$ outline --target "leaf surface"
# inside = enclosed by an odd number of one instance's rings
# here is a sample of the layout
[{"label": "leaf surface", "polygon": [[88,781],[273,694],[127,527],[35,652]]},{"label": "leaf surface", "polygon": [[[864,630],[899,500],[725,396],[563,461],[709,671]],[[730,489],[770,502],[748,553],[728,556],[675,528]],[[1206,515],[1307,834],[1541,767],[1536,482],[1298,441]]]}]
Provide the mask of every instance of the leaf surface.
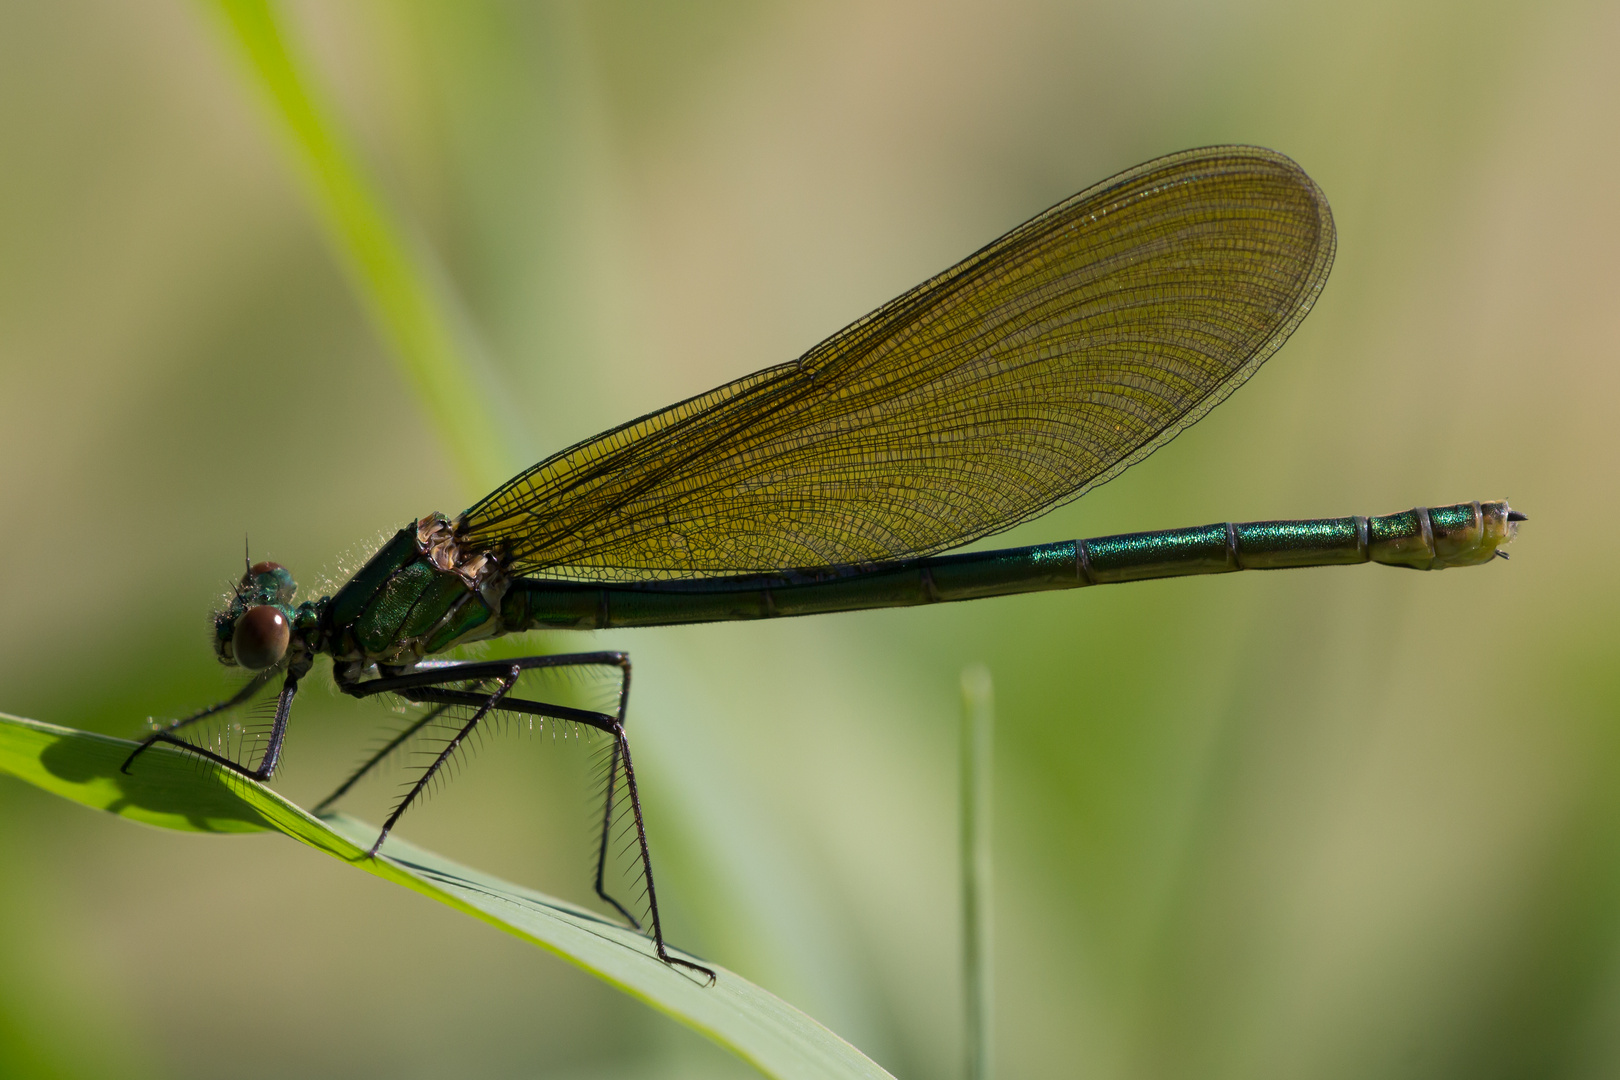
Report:
[{"label": "leaf surface", "polygon": [[150,825],[188,831],[235,833],[275,830],[360,869],[431,898],[550,951],[703,1034],[752,1063],[767,1076],[783,1078],[882,1078],[890,1075],[829,1029],[775,996],[709,961],[718,974],[714,986],[657,960],[646,937],[596,913],[473,870],[392,837],[376,859],[365,856],[378,828],[342,814],[317,819],[264,785],[162,744],[145,753],[131,776],[119,769],[136,743],[0,714],[0,770],[75,802]]}]

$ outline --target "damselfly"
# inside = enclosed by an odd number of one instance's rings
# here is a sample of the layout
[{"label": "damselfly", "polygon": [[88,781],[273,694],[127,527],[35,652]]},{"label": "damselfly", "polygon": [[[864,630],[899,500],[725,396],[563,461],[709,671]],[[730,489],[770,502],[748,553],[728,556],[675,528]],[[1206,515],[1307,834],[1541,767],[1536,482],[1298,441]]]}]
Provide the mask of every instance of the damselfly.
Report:
[{"label": "damselfly", "polygon": [[[938,553],[1006,529],[1084,494],[1163,445],[1242,384],[1290,336],[1324,286],[1335,250],[1334,226],[1324,195],[1294,162],[1269,150],[1228,145],[1173,154],[1136,167],[1064,201],[824,341],[795,362],[768,368],[580,443],[532,467],[454,518],[432,513],[405,526],[333,595],[297,603],[291,573],[270,561],[250,566],[212,625],[219,660],[256,673],[239,694],[150,734],[124,767],[154,742],[170,742],[259,781],[276,772],[295,692],[319,655],[330,656],[337,687],[357,699],[388,693],[427,710],[400,739],[437,717],[454,716],[454,731],[386,818],[372,854],[468,736],[494,714],[573,723],[604,732],[609,740],[595,891],[639,927],[603,884],[615,807],[629,804],[656,955],[713,977],[711,971],[666,952],[626,725],[631,666],[626,653],[603,651],[494,660],[429,659],[472,642],[535,629],[597,629],[754,619],[931,603],[1191,574],[1371,562],[1429,570],[1491,562],[1524,518],[1502,501],[1472,502],[1377,517],[1230,523],[948,556]],[[255,765],[182,740],[180,730],[244,703],[279,679],[274,719]],[[597,711],[513,695],[525,673],[560,668],[605,668],[615,677],[612,705]],[[399,744],[396,738],[333,794],[339,796]]]}]

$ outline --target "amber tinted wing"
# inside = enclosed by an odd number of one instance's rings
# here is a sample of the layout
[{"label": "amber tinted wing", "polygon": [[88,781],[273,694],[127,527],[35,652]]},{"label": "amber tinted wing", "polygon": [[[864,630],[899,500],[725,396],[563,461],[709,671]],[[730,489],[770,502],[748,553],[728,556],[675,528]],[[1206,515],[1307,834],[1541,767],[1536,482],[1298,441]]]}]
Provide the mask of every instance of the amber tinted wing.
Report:
[{"label": "amber tinted wing", "polygon": [[932,553],[997,532],[1079,495],[1149,454],[1222,400],[1278,348],[1306,314],[1328,275],[1335,243],[1330,211],[1320,190],[1291,160],[1265,149],[1228,146],[1188,151],[1151,161],[1070,198],[826,340],[794,363],[769,368],[576,445],[516,477],[462,515],[457,528],[468,544],[498,551],[517,573],[616,581],[733,574],[853,563]]}]

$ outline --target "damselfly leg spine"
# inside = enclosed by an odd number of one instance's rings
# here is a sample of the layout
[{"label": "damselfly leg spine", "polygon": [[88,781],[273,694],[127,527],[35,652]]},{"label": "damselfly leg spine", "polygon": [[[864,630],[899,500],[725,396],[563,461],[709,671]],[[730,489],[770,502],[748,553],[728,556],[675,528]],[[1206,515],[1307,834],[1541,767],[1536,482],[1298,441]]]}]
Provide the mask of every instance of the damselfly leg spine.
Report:
[{"label": "damselfly leg spine", "polygon": [[[671,954],[665,945],[642,807],[625,727],[632,669],[628,654],[621,652],[595,652],[484,661],[444,662],[419,670],[360,681],[343,675],[339,667],[339,688],[357,699],[390,692],[420,704],[473,707],[475,711],[391,813],[371,851],[374,855],[402,815],[425,789],[427,782],[492,710],[573,722],[604,732],[613,740],[595,877],[595,891],[639,929],[640,924],[621,903],[606,891],[604,878],[615,798],[621,771],[632,815],[656,954],[660,960],[701,973],[711,983],[715,978],[714,970]],[[612,666],[620,671],[620,686],[614,715],[508,696],[523,671],[585,665]],[[449,684],[496,679],[497,689],[487,694],[449,688]],[[332,801],[358,778],[358,772],[326,802]],[[379,759],[375,758],[360,769],[363,774]]]}]

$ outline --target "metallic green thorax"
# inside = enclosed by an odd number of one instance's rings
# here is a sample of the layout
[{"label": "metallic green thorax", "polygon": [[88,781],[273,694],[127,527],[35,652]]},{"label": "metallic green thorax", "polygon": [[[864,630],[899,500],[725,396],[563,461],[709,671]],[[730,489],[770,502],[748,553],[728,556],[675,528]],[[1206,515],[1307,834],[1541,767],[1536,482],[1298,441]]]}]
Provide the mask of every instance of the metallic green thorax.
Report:
[{"label": "metallic green thorax", "polygon": [[[244,602],[280,604],[302,632],[319,620],[311,645],[342,663],[406,668],[428,655],[481,639],[534,629],[593,629],[755,619],[920,604],[1197,574],[1373,562],[1426,570],[1487,563],[1516,531],[1505,502],[1474,502],[1384,516],[1219,524],[976,553],[776,574],[625,584],[503,577],[495,554],[458,551],[447,519],[434,514],[400,530],[335,596],[291,610],[291,579],[259,575]],[[222,612],[219,625],[228,649],[228,621]]]},{"label": "metallic green thorax", "polygon": [[327,602],[323,622],[322,648],[337,660],[407,667],[424,656],[505,632],[495,616],[506,585],[491,559],[463,559],[447,541],[450,527],[443,515],[430,515],[401,530]]}]

